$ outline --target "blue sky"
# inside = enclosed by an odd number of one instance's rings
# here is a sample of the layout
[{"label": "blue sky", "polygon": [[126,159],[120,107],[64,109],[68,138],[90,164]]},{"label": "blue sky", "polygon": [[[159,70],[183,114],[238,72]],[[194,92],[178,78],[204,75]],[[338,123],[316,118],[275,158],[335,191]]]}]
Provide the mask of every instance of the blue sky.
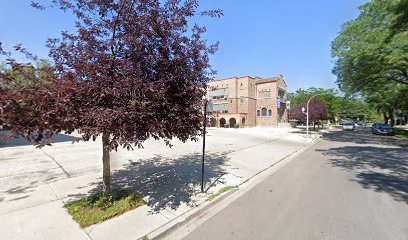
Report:
[{"label": "blue sky", "polygon": [[[205,24],[208,30],[205,37],[211,42],[220,41],[220,50],[211,59],[212,65],[218,72],[218,79],[247,75],[263,77],[271,77],[283,74],[291,92],[299,88],[318,87],[328,88],[335,87],[335,77],[330,73],[333,66],[330,54],[330,44],[340,30],[341,24],[358,16],[357,7],[368,0],[254,0],[250,1],[236,0],[201,0],[200,10],[222,8],[225,16],[219,19],[199,19],[200,24]],[[41,57],[46,57],[48,52],[45,42],[48,37],[58,37],[61,30],[72,30],[73,18],[56,9],[41,11],[31,8],[29,0],[3,0],[1,4],[0,21],[2,25],[0,29],[0,40],[5,48],[10,49],[15,43],[22,43],[28,50]]]}]

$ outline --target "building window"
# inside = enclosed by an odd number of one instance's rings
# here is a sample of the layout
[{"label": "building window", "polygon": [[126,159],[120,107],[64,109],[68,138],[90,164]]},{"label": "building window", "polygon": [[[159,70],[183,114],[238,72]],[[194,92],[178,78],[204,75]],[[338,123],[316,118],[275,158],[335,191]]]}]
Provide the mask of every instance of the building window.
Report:
[{"label": "building window", "polygon": [[267,109],[266,108],[262,108],[261,110],[262,112],[262,116],[267,116]]},{"label": "building window", "polygon": [[285,91],[284,91],[280,89],[278,91],[278,98],[282,100],[280,101],[285,101],[286,99],[285,95],[286,97],[286,95]]},{"label": "building window", "polygon": [[270,110],[268,110],[268,116],[271,117],[272,115],[272,111]]},{"label": "building window", "polygon": [[259,118],[260,114],[260,110],[257,110],[257,115]]}]

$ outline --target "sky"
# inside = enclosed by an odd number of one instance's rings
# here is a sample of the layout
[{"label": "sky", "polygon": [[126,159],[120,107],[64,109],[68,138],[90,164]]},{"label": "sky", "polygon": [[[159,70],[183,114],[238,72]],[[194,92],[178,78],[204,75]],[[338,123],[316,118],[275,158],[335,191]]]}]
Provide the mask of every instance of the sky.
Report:
[{"label": "sky", "polygon": [[[257,76],[263,78],[273,77],[283,75],[291,93],[299,88],[306,89],[310,87],[336,88],[336,77],[331,74],[333,63],[331,56],[331,43],[340,31],[342,23],[356,18],[359,13],[357,7],[368,0],[254,0],[250,1],[236,0],[200,0],[200,10],[223,9],[224,16],[218,19],[200,18],[195,19],[198,23],[207,27],[206,37],[209,43],[220,42],[220,49],[216,54],[211,56],[211,65],[217,72],[217,79],[245,76]],[[45,46],[46,39],[59,37],[62,30],[73,31],[73,17],[56,9],[49,9],[42,11],[30,7],[31,0],[0,0],[0,21],[2,25],[0,29],[0,41],[5,49],[9,50],[16,44],[20,43],[31,52],[42,58],[47,58],[48,50]]]}]

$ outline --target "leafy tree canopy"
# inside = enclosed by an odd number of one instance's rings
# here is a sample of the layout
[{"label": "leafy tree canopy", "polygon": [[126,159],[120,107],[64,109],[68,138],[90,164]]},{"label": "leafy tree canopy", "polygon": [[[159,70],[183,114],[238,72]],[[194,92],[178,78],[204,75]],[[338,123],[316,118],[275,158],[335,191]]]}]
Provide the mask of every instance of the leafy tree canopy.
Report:
[{"label": "leafy tree canopy", "polygon": [[294,92],[288,94],[292,106],[296,107],[307,102],[311,97],[317,95],[317,98],[326,104],[327,110],[327,118],[334,120],[336,116],[340,119],[342,118],[359,119],[369,119],[373,118],[377,115],[374,108],[366,103],[364,99],[355,97],[341,96],[337,90],[333,89],[329,89],[317,88],[312,87],[306,90],[299,89]]},{"label": "leafy tree canopy", "polygon": [[[8,121],[14,134],[21,135],[40,142],[59,132],[71,133],[76,130],[85,141],[102,136],[103,148],[103,165],[104,197],[108,195],[110,190],[109,163],[109,151],[121,146],[125,148],[142,147],[142,143],[148,138],[163,139],[170,145],[170,139],[177,138],[183,141],[196,138],[200,131],[202,99],[206,91],[206,84],[212,77],[208,56],[216,51],[217,45],[208,45],[202,36],[206,29],[196,24],[192,25],[187,21],[197,14],[198,0],[101,0],[52,0],[51,3],[65,11],[71,11],[77,17],[75,33],[62,32],[62,39],[49,39],[47,43],[53,65],[42,65],[36,68],[29,68],[7,56],[10,71],[1,72],[0,104],[4,109]],[[222,15],[220,9],[201,13],[201,15],[216,17]],[[17,45],[15,49],[27,54],[22,46]],[[45,9],[42,5],[33,2],[34,8]],[[25,81],[17,81],[17,76],[22,77]]]},{"label": "leafy tree canopy", "polygon": [[[327,105],[322,101],[317,98],[314,98],[310,101],[309,106],[309,121],[313,121],[326,120],[327,118]],[[303,109],[301,108],[307,109],[306,103],[302,103],[294,107],[291,112],[291,118],[294,119],[304,121],[308,120],[307,119],[306,114],[302,111]]]},{"label": "leafy tree canopy", "polygon": [[333,72],[337,77],[337,82],[341,90],[349,94],[359,93],[366,97],[367,101],[372,104],[375,108],[385,113],[386,111],[391,118],[395,109],[407,110],[406,106],[407,98],[401,98],[401,96],[407,96],[408,92],[408,32],[406,27],[407,21],[407,0],[391,0],[387,1],[379,0],[373,0],[359,7],[361,12],[358,18],[344,24],[340,33],[332,43],[332,55],[335,62],[335,66]]},{"label": "leafy tree canopy", "polygon": [[332,55],[335,60],[335,66],[332,72],[338,77],[337,81],[343,91],[350,92],[355,92],[363,90],[368,86],[385,84],[390,81],[401,84],[408,84],[407,72],[408,70],[408,59],[406,54],[408,49],[408,33],[404,31],[397,33],[388,43],[386,40],[390,33],[391,22],[395,20],[396,16],[391,14],[386,10],[393,7],[399,1],[395,0],[386,1],[378,0],[374,0],[365,4],[360,7],[361,14],[357,19],[345,23],[339,35],[332,43]]}]

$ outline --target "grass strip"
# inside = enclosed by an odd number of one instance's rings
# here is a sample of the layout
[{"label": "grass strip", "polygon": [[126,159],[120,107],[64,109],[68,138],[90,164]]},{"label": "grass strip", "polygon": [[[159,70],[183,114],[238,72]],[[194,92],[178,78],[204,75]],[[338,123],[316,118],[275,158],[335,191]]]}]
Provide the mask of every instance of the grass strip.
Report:
[{"label": "grass strip", "polygon": [[408,130],[395,128],[394,130],[395,134],[396,135],[403,138],[408,140]]},{"label": "grass strip", "polygon": [[219,193],[216,193],[208,197],[208,200],[211,201],[218,197],[219,196],[223,193],[224,193],[233,189],[237,188],[237,186],[227,186],[222,188],[217,192]]},{"label": "grass strip", "polygon": [[123,190],[114,190],[108,201],[103,200],[102,194],[98,194],[73,202],[65,204],[65,206],[68,212],[77,223],[83,228],[106,220],[122,214],[126,212],[134,209],[145,204],[145,201],[133,193],[129,193]]}]

